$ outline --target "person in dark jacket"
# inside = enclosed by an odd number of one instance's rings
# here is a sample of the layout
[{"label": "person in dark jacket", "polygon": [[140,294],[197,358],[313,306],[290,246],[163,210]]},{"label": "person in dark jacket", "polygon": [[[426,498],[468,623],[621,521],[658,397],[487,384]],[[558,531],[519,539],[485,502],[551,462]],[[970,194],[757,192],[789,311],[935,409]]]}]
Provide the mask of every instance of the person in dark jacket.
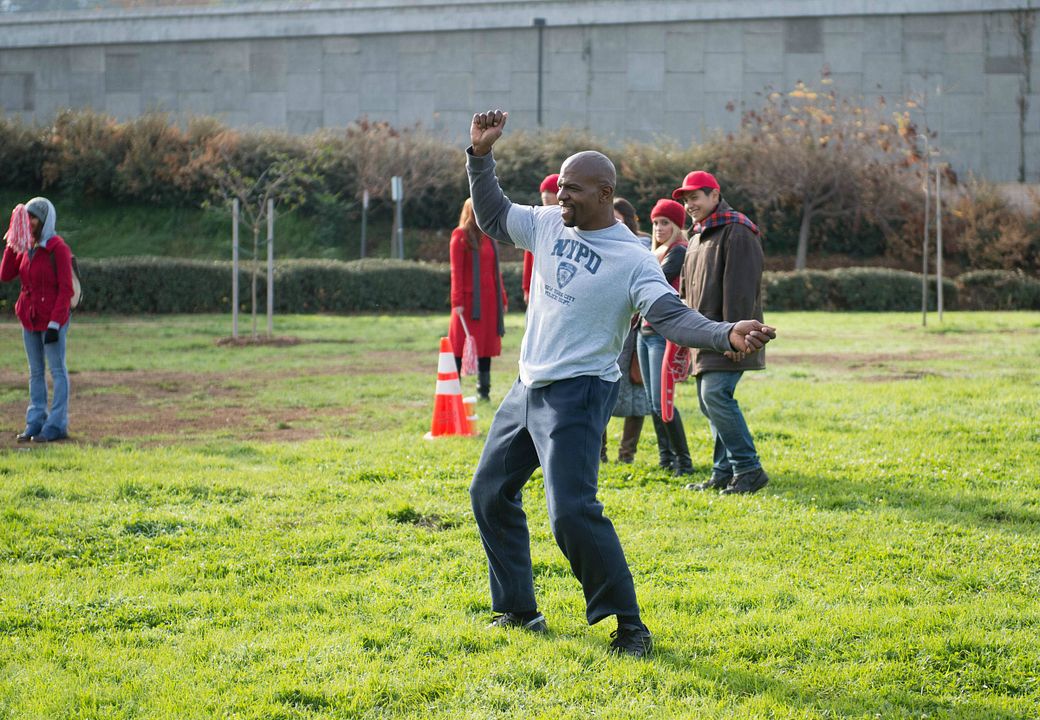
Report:
[{"label": "person in dark jacket", "polygon": [[[0,266],[0,281],[6,282],[20,277],[21,290],[15,306],[15,312],[23,327],[23,340],[30,371],[29,385],[30,403],[27,409],[25,429],[17,435],[18,442],[48,442],[66,438],[68,425],[69,383],[66,361],[66,339],[70,318],[70,305],[73,294],[72,265],[71,252],[62,238],[55,233],[56,213],[51,201],[37,196],[26,203],[32,235],[31,247],[24,251],[17,250],[8,239]],[[45,374],[48,365],[51,373],[54,394],[48,410],[48,391]]]},{"label": "person in dark jacket", "polygon": [[501,274],[496,241],[481,232],[476,223],[471,200],[467,199],[460,214],[459,226],[452,232],[449,251],[450,257],[451,302],[453,309],[449,331],[449,336],[455,355],[457,369],[461,372],[462,358],[467,329],[474,339],[478,357],[478,396],[481,401],[489,401],[491,358],[501,355],[501,339],[504,334],[504,315],[508,306],[508,300]]},{"label": "person in dark jacket", "polygon": [[[708,318],[717,321],[730,321],[737,318],[752,318],[763,322],[761,286],[763,267],[763,252],[758,228],[747,216],[735,211],[722,199],[720,186],[715,177],[703,170],[688,173],[680,187],[673,192],[673,198],[682,202],[695,224],[697,235],[688,248],[682,278],[681,293],[686,304]],[[748,355],[733,351],[722,352],[702,348],[694,351],[694,368],[701,411],[708,419],[714,442],[712,474],[707,481],[685,487],[696,490],[719,489],[722,494],[754,493],[768,483],[768,477],[760,462],[754,442],[734,393],[744,371],[764,369],[765,351]]]},{"label": "person in dark jacket", "polygon": [[[617,463],[632,464],[634,460],[645,417],[652,413],[639,371],[640,366],[636,351],[636,340],[638,333],[638,315],[636,315],[617,362],[622,373],[619,383],[618,397],[611,415],[624,419],[617,459]],[[649,250],[652,237],[641,231],[638,216],[634,207],[626,198],[616,197],[613,202],[615,218],[631,230]],[[601,462],[608,462],[606,430],[602,439]]]}]

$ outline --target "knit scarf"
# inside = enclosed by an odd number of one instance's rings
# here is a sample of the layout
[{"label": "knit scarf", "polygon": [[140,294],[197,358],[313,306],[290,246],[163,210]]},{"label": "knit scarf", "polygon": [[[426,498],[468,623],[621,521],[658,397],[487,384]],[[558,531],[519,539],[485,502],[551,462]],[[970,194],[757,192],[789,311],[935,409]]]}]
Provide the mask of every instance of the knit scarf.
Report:
[{"label": "knit scarf", "polygon": [[752,230],[757,236],[760,232],[758,227],[745,215],[739,212],[731,210],[716,211],[694,227],[694,232],[702,232],[712,228],[722,226],[728,224],[741,224],[746,226]]},{"label": "knit scarf", "polygon": [[[473,261],[472,273],[473,277],[473,293],[471,319],[479,320],[481,316],[481,299],[480,266],[481,246],[483,242],[483,235],[476,249],[472,249]],[[494,279],[496,294],[497,312],[497,333],[501,338],[505,333],[501,283],[498,251],[496,241],[488,236],[494,255]]]}]

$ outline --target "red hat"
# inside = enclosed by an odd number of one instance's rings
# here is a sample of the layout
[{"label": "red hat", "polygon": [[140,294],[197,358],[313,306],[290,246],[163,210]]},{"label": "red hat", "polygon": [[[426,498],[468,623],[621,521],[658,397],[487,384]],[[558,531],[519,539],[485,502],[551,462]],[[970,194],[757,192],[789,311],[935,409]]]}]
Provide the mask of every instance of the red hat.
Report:
[{"label": "red hat", "polygon": [[659,216],[665,217],[681,229],[685,229],[686,213],[684,207],[679,203],[673,200],[667,199],[659,199],[650,213],[651,221]]},{"label": "red hat", "polygon": [[698,170],[687,174],[681,187],[677,188],[672,194],[673,199],[680,200],[683,194],[700,189],[720,189],[720,185],[714,176],[707,172]]},{"label": "red hat", "polygon": [[559,186],[558,182],[559,176],[558,172],[547,176],[543,180],[539,188],[539,192],[550,192],[556,194],[559,190]]}]

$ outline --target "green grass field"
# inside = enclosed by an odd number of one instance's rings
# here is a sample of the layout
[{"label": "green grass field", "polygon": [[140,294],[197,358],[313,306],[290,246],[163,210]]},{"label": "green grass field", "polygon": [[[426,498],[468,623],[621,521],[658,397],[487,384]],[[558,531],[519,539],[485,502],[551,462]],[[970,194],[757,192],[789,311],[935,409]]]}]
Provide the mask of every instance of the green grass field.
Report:
[{"label": "green grass field", "polygon": [[[526,491],[539,599],[553,632],[547,637],[484,629],[490,614],[483,555],[469,508],[467,487],[481,439],[422,440],[430,418],[442,316],[278,317],[275,332],[299,341],[279,346],[218,347],[230,324],[225,317],[76,318],[69,338],[73,391],[71,441],[27,449],[14,443],[26,402],[25,365],[18,324],[7,318],[0,331],[0,718],[991,718],[1036,718],[1040,712],[1040,313],[949,314],[924,329],[914,314],[773,314],[768,319],[780,329],[765,372],[749,374],[737,391],[772,483],[757,496],[727,497],[690,493],[654,467],[654,439],[648,423],[634,466],[604,465],[599,492],[625,548],[658,652],[647,661],[607,656],[612,621],[587,627],[581,592],[549,533],[539,473]],[[709,472],[708,432],[688,384],[678,389],[699,479]],[[504,355],[494,363],[492,397],[500,400],[513,376],[523,317],[510,315]],[[612,422],[611,455],[615,454],[620,421]]]}]

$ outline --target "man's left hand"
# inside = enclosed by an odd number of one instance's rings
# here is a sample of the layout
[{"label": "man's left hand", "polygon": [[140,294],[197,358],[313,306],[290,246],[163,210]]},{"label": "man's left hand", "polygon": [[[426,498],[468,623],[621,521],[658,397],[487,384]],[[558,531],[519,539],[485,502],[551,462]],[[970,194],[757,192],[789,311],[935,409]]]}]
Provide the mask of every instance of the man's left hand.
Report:
[{"label": "man's left hand", "polygon": [[731,330],[729,336],[729,341],[734,350],[747,354],[753,353],[761,349],[766,343],[775,338],[776,334],[775,328],[763,324],[756,320],[745,320],[736,323]]}]

